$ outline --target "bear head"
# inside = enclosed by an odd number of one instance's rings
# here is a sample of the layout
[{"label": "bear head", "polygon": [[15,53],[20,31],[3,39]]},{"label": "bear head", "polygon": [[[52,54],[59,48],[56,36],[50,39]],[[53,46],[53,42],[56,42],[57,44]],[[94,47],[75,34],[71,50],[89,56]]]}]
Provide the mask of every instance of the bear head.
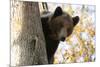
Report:
[{"label": "bear head", "polygon": [[79,16],[71,17],[67,12],[67,14],[63,12],[64,11],[60,8],[62,7],[57,7],[53,15],[48,21],[48,25],[51,33],[50,36],[53,40],[59,40],[64,41],[66,37],[70,36],[72,32],[74,27],[75,27],[76,23],[77,25],[79,21]]}]

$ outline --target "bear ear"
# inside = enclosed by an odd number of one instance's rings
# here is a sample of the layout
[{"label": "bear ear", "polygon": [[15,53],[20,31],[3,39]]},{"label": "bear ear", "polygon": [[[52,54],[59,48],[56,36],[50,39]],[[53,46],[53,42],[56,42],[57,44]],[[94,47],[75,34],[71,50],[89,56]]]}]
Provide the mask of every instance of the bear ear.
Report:
[{"label": "bear ear", "polygon": [[74,26],[79,22],[79,16],[76,16],[72,18],[74,23],[73,22]]},{"label": "bear ear", "polygon": [[53,17],[54,18],[63,14],[63,12],[60,6],[58,6],[55,10]]}]

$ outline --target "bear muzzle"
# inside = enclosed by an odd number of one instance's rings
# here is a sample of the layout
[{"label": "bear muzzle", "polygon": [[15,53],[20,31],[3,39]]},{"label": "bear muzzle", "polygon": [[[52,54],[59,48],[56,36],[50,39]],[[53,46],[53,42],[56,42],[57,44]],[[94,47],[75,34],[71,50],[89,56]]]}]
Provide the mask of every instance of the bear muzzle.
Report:
[{"label": "bear muzzle", "polygon": [[67,37],[61,37],[60,41],[65,41],[65,38]]}]

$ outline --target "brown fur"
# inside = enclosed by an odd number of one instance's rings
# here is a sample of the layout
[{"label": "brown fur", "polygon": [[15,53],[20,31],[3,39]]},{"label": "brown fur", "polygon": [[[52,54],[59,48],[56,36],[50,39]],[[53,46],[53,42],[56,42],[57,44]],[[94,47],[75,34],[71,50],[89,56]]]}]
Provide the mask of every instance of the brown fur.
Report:
[{"label": "brown fur", "polygon": [[59,7],[57,7],[53,15],[54,16],[50,16],[42,18],[41,18],[43,29],[43,30],[45,37],[46,43],[46,47],[47,53],[48,61],[50,64],[53,63],[54,58],[53,57],[58,46],[60,40],[64,41],[66,37],[70,36],[68,35],[72,35],[71,34],[73,30],[73,29],[78,22],[79,21],[79,17],[78,16],[72,17],[68,14],[63,13],[62,9]]}]

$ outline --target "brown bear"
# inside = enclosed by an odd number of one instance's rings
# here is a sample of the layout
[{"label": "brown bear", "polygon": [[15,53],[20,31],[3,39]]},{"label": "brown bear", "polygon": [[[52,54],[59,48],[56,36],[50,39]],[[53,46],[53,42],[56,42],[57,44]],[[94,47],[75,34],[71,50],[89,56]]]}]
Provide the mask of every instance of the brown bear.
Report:
[{"label": "brown bear", "polygon": [[63,12],[63,11],[59,5],[55,10],[56,11],[52,14],[54,15],[41,17],[42,25],[45,38],[46,44],[47,56],[49,65],[50,64],[52,64],[54,59],[54,55],[59,43],[59,41],[64,41],[67,36],[68,38],[69,34],[70,36],[72,32],[74,27],[75,27],[75,26],[79,21],[79,17],[78,16],[72,17],[67,13],[67,14]]}]

